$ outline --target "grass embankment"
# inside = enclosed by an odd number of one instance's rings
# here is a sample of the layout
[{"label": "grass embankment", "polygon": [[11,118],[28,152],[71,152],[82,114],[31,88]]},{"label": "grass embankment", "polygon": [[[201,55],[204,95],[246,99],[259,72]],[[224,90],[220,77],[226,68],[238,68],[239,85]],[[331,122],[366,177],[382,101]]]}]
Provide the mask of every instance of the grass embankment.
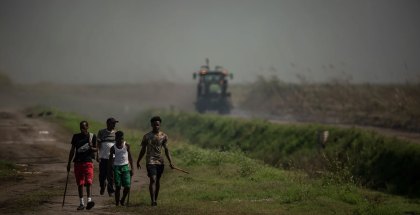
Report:
[{"label": "grass embankment", "polygon": [[[317,174],[321,171],[337,179],[360,183],[365,186],[379,190],[397,194],[401,194],[420,197],[420,173],[417,169],[420,165],[420,145],[410,143],[399,139],[383,137],[373,132],[356,129],[343,129],[319,125],[279,125],[260,120],[250,120],[236,119],[217,116],[167,112],[161,112],[161,116],[165,119],[165,128],[172,133],[183,136],[191,143],[201,147],[225,151],[240,151],[249,157],[261,160],[268,164],[277,167],[302,169],[311,174]],[[325,149],[321,149],[318,143],[317,133],[324,130],[328,130],[330,135]],[[137,122],[145,121],[150,114],[145,112]]]},{"label": "grass embankment", "polygon": [[[176,171],[170,171],[167,165],[161,184],[161,191],[159,197],[159,206],[155,208],[150,207],[150,200],[147,186],[141,188],[139,193],[137,187],[131,194],[130,200],[131,208],[115,207],[110,210],[145,214],[149,213],[160,214],[300,214],[399,214],[412,211],[420,211],[419,200],[400,197],[359,188],[351,183],[337,181],[327,177],[318,179],[311,178],[306,174],[297,170],[287,171],[272,167],[257,160],[249,158],[242,152],[221,151],[213,149],[203,149],[187,143],[187,134],[179,131],[183,125],[182,121],[170,122],[175,119],[165,113],[162,127],[162,131],[170,131],[169,144],[176,165],[189,170],[191,174],[187,175]],[[131,144],[135,161],[139,150],[139,140],[145,130],[149,130],[148,123],[149,116],[145,115],[143,131],[124,128],[126,138]],[[54,121],[64,124],[76,132],[81,116],[55,112]],[[196,123],[183,127],[189,130],[202,126]],[[89,121],[91,126],[90,131],[96,132],[96,122]],[[208,139],[216,138],[216,136],[209,134]],[[180,126],[178,130],[174,130],[174,125]],[[202,129],[203,134],[211,131]],[[189,117],[183,114],[178,117]],[[222,124],[224,119],[218,118]],[[98,122],[98,128],[103,127]],[[205,117],[202,119],[211,120]],[[109,204],[113,204],[111,199]]]}]

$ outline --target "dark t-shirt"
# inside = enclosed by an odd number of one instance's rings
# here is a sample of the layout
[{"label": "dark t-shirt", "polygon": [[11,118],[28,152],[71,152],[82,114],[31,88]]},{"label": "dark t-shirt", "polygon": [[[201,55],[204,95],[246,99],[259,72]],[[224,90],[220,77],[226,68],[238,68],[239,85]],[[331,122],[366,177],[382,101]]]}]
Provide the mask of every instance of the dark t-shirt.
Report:
[{"label": "dark t-shirt", "polygon": [[[92,151],[90,147],[89,146],[89,135],[90,134],[86,135],[82,133],[77,133],[79,134],[74,134],[72,138],[71,144],[75,146],[75,156],[73,160],[73,162],[92,162]],[[96,135],[93,134],[93,136],[91,142],[94,147],[96,147]]]}]

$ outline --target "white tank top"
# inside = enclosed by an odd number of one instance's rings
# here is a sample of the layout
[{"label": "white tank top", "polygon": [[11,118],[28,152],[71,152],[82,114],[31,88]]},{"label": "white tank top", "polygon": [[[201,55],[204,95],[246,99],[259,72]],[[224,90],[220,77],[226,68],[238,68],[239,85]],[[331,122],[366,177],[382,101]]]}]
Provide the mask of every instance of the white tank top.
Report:
[{"label": "white tank top", "polygon": [[129,163],[128,160],[128,154],[126,144],[125,144],[126,142],[124,140],[123,146],[120,150],[115,143],[114,147],[115,151],[114,165],[121,166],[121,165],[125,165]]}]

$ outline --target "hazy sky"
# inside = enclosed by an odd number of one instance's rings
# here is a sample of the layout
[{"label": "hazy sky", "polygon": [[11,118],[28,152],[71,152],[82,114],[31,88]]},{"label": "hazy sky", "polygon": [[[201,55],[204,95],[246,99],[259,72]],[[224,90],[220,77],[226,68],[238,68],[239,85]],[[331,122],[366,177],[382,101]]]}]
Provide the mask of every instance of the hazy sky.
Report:
[{"label": "hazy sky", "polygon": [[192,82],[192,74],[209,56],[211,66],[222,65],[234,74],[236,82],[251,82],[259,73],[267,76],[275,74],[284,81],[297,81],[298,73],[310,81],[323,81],[335,78],[348,79],[358,82],[390,82],[420,79],[420,0],[226,0],[153,0],[147,1],[107,0],[0,0],[0,70],[10,75],[13,80],[24,83],[46,81],[68,83],[81,83],[138,82],[162,80],[180,82]]}]

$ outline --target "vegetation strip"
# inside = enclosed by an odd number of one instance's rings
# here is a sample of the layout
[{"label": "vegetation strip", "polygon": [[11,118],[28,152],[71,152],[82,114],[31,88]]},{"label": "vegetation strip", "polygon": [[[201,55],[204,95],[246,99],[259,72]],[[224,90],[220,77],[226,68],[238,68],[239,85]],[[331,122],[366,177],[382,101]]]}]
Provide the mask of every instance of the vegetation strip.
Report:
[{"label": "vegetation strip", "polygon": [[[185,143],[190,141],[183,141],[189,136],[174,133],[172,118],[161,112],[163,119],[162,130],[172,132],[169,142],[175,163],[179,166],[189,170],[190,175],[167,169],[162,179],[162,189],[159,197],[161,204],[156,208],[151,208],[147,187],[138,188],[136,184],[132,184],[134,188],[130,198],[130,207],[109,207],[112,212],[129,212],[139,214],[153,213],[158,214],[249,214],[346,214],[392,214],[415,213],[420,211],[420,201],[368,190],[357,186],[355,184],[326,177],[312,178],[305,173],[296,170],[286,171],[264,164],[260,161],[249,158],[246,153],[237,150],[203,149],[195,145]],[[78,115],[55,111],[51,119],[57,122],[77,131],[79,121],[86,118]],[[138,154],[140,135],[144,132],[132,129],[120,128],[125,131],[127,140],[133,147],[133,153],[134,157]],[[147,120],[135,120],[146,129],[149,129]],[[191,124],[183,128],[191,130],[202,125],[197,124]],[[102,123],[98,123],[91,120],[89,125],[101,127]],[[149,118],[150,113],[144,113],[144,117]],[[178,121],[178,126],[183,126],[182,121]],[[182,113],[182,117],[189,116]],[[97,128],[91,128],[93,132]]]},{"label": "vegetation strip", "polygon": [[[160,115],[165,119],[165,128],[173,134],[180,135],[192,144],[202,147],[222,151],[239,151],[252,158],[258,159],[275,167],[282,167],[288,169],[302,169],[313,175],[323,173],[337,179],[360,184],[377,190],[416,197],[420,197],[420,173],[417,169],[420,165],[420,145],[393,138],[384,137],[374,132],[357,129],[345,129],[314,124],[310,125],[285,125],[273,124],[266,121],[256,119],[252,120],[236,119],[214,115],[202,115],[190,113],[160,111]],[[328,130],[330,135],[324,149],[319,143],[318,138],[319,132]],[[146,128],[145,119],[153,113],[145,112],[136,120],[137,127]]]}]

